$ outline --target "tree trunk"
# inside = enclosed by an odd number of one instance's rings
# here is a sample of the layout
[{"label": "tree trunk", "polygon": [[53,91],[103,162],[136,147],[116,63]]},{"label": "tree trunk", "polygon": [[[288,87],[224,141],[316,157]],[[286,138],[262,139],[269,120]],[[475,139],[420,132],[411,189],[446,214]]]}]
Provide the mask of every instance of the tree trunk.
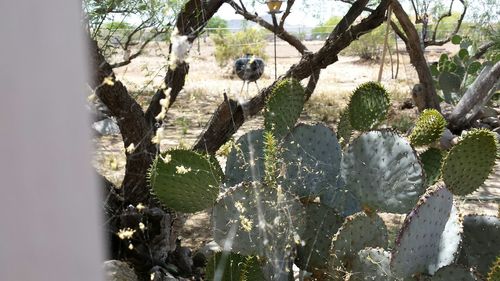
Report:
[{"label": "tree trunk", "polygon": [[434,86],[432,77],[422,49],[420,45],[420,38],[415,27],[406,13],[401,6],[398,1],[392,1],[392,5],[393,11],[399,22],[406,36],[406,46],[409,53],[410,59],[417,72],[420,82],[423,87],[423,91],[420,93],[424,96],[418,98],[417,106],[420,112],[427,108],[433,108],[440,111],[439,100]]}]

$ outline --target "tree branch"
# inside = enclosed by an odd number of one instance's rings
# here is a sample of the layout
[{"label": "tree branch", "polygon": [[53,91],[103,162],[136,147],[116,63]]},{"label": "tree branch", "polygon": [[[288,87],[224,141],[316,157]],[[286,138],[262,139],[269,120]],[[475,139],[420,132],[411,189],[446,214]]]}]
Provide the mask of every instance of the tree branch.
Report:
[{"label": "tree branch", "polygon": [[280,29],[284,30],[284,24],[286,19],[290,13],[291,11],[291,9],[295,1],[296,0],[288,0],[287,3],[285,11],[280,20],[279,27]]},{"label": "tree branch", "polygon": [[459,130],[467,126],[471,122],[473,117],[476,115],[475,112],[469,113],[473,108],[479,109],[492,97],[488,95],[493,87],[500,80],[500,62],[498,62],[493,66],[488,66],[484,68],[471,86],[467,90],[448,118],[450,128],[454,130]]},{"label": "tree branch", "polygon": [[317,75],[321,69],[337,61],[337,57],[338,53],[359,37],[382,24],[385,17],[385,12],[391,0],[382,0],[379,5],[372,14],[357,25],[352,27],[342,34],[335,40],[326,40],[324,46],[317,52],[313,54],[305,54],[298,64],[293,65],[284,76],[279,77],[273,84],[268,87],[261,90],[259,94],[243,105],[227,99],[219,106],[213,115],[206,129],[193,147],[194,150],[203,151],[209,153],[215,153],[221,145],[225,143],[237,130],[245,121],[245,117],[250,117],[255,115],[263,108],[266,98],[274,86],[285,78],[293,78],[300,80],[311,76],[308,86],[307,96],[310,96],[317,80]]},{"label": "tree branch", "polygon": [[[200,35],[202,30],[224,2],[226,0],[189,0],[184,6],[176,21],[176,26],[179,35],[187,35],[190,43],[191,43]],[[182,62],[174,68],[169,65],[164,81],[166,86],[171,89],[169,100],[169,107],[173,105],[178,95],[183,88],[185,83],[185,78],[189,71],[189,64],[186,62]],[[160,89],[155,94],[152,99],[146,112],[147,123],[153,124],[157,121],[153,119],[161,110],[160,100],[166,98],[164,90]],[[169,53],[172,54],[172,44],[169,48]]]},{"label": "tree branch", "polygon": [[421,111],[426,108],[433,108],[440,111],[439,101],[433,82],[431,74],[422,50],[419,43],[420,41],[417,31],[406,13],[398,1],[393,1],[392,4],[393,11],[407,37],[406,46],[409,53],[411,63],[413,64],[416,69],[420,82],[424,88],[423,95],[423,103],[419,104],[419,110]]},{"label": "tree branch", "polygon": [[495,46],[495,42],[491,41],[490,41],[488,42],[487,42],[478,47],[477,51],[476,52],[473,56],[472,58],[476,59],[480,59],[491,47]]},{"label": "tree branch", "polygon": [[260,25],[270,31],[274,33],[281,39],[285,41],[295,48],[302,55],[308,51],[307,47],[297,38],[279,26],[275,26],[257,15],[258,14],[253,14],[247,11],[245,7],[239,5],[233,0],[229,0],[227,3],[232,6],[236,13],[241,15],[247,20],[254,22]]},{"label": "tree branch", "polygon": [[[126,60],[116,63],[111,64],[111,68],[116,68],[124,66],[130,64],[132,61],[134,59],[140,55],[141,55],[146,46],[154,39],[160,35],[163,34],[167,33],[167,29],[163,29],[159,31],[154,33],[151,37],[147,38],[135,53],[130,55]],[[128,51],[128,46],[126,50],[125,48],[124,51]]]},{"label": "tree branch", "polygon": [[349,4],[353,5],[351,7],[343,18],[336,26],[333,31],[329,36],[328,39],[333,40],[335,40],[339,35],[347,30],[352,24],[358,16],[362,13],[366,6],[369,0],[358,0]]},{"label": "tree branch", "polygon": [[463,10],[460,17],[457,21],[455,28],[451,34],[447,37],[441,40],[436,40],[437,29],[440,22],[440,21],[446,17],[451,16],[451,11],[454,1],[451,2],[450,9],[447,13],[441,15],[436,24],[432,38],[432,40],[426,40],[424,43],[424,47],[431,46],[441,46],[451,41],[452,37],[457,34],[461,26],[463,20],[465,16],[467,10],[467,6],[464,0],[458,0],[462,3],[463,7]]}]

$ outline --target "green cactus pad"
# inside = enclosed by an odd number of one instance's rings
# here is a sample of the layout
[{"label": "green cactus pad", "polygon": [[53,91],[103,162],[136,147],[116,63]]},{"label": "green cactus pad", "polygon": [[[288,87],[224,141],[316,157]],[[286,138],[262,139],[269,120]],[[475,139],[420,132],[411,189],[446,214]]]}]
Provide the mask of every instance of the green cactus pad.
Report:
[{"label": "green cactus pad", "polygon": [[450,216],[446,224],[443,232],[440,239],[439,246],[438,254],[435,258],[434,262],[430,263],[428,267],[428,273],[433,274],[440,268],[449,265],[455,262],[458,257],[462,239],[463,228],[462,219],[457,207],[453,204],[451,211]]},{"label": "green cactus pad", "polygon": [[159,200],[167,207],[180,212],[188,213],[192,213],[204,210],[212,206],[215,202],[219,193],[220,185],[223,179],[224,175],[218,163],[214,158],[210,158],[189,150],[171,150],[158,157],[153,164],[148,175],[149,181],[153,191]]},{"label": "green cactus pad", "polygon": [[349,142],[351,138],[353,132],[353,128],[352,127],[349,120],[349,110],[345,110],[341,113],[339,123],[337,129],[337,137],[342,147],[345,147]]},{"label": "green cactus pad", "polygon": [[488,274],[487,281],[500,281],[500,256],[498,256],[496,260],[491,267],[489,272]]},{"label": "green cactus pad", "polygon": [[430,186],[437,182],[440,176],[440,171],[442,160],[444,155],[443,151],[437,148],[430,148],[426,150],[426,151],[419,155],[425,172],[426,178],[426,186]]},{"label": "green cactus pad", "polygon": [[379,83],[373,82],[367,82],[358,87],[351,96],[348,106],[349,118],[351,126],[356,130],[365,131],[369,130],[373,128],[386,118],[386,117],[390,103],[388,93]]},{"label": "green cactus pad", "polygon": [[478,189],[484,182],[492,170],[495,162],[497,147],[497,143],[495,135],[490,131],[482,129],[474,129],[469,132],[460,139],[459,143],[450,150],[443,162],[442,169],[442,177],[448,188],[456,195],[466,195],[471,193]]},{"label": "green cactus pad", "polygon": [[362,206],[370,209],[393,213],[406,213],[414,206],[420,195],[424,193],[424,179],[423,170],[415,152],[408,141],[391,131],[383,130],[364,133],[352,142],[348,148],[342,160],[342,174],[345,180],[347,188],[351,190],[359,199]]},{"label": "green cactus pad", "polygon": [[329,251],[332,240],[332,238],[340,227],[342,225],[343,219],[331,208],[322,204],[314,203],[309,203],[305,208],[306,222],[304,230],[301,234],[302,243],[297,247],[297,257],[295,262],[299,268],[312,272],[326,269],[329,256]]},{"label": "green cactus pad", "polygon": [[483,275],[486,276],[491,266],[500,252],[500,219],[493,216],[481,216],[475,215],[473,216],[465,216],[463,224],[464,226],[464,230],[462,248],[458,262],[467,266],[477,268],[478,272]]},{"label": "green cactus pad", "polygon": [[439,253],[439,249],[442,234],[449,219],[452,207],[453,200],[453,196],[449,190],[443,184],[439,183],[434,186],[430,187],[424,195],[420,199],[416,206],[407,216],[400,231],[396,240],[395,246],[392,252],[391,263],[392,272],[399,277],[406,278],[418,273],[427,273],[429,265],[435,264]]},{"label": "green cactus pad", "polygon": [[412,132],[409,137],[410,143],[414,146],[420,146],[427,145],[439,140],[444,130],[446,125],[446,121],[442,115],[438,111],[434,109],[426,109],[420,115]]},{"label": "green cactus pad", "polygon": [[385,248],[388,244],[388,236],[387,229],[382,219],[375,212],[369,215],[363,212],[359,212],[351,216],[347,217],[342,226],[335,235],[332,241],[331,255],[333,259],[341,262],[345,268],[356,258],[358,252],[366,247],[380,247]]},{"label": "green cactus pad", "polygon": [[223,249],[245,255],[255,255],[274,259],[274,254],[283,259],[289,255],[288,251],[293,248],[295,244],[300,242],[299,235],[304,218],[302,206],[300,202],[279,189],[271,188],[256,182],[244,182],[226,191],[217,202],[213,210],[214,226],[214,239]]},{"label": "green cactus pad", "polygon": [[342,155],[340,146],[333,131],[327,127],[321,124],[312,125],[300,124],[285,138],[283,149],[283,158],[286,165],[286,171],[284,179],[282,179],[282,186],[292,193],[302,197],[316,197],[321,194],[328,191],[332,182],[336,182],[339,176],[340,164]]},{"label": "green cactus pad", "polygon": [[218,252],[210,258],[205,269],[206,275],[206,280],[235,281],[258,281],[265,280],[263,272],[261,268],[261,262],[256,256],[244,256],[239,254],[228,252]]},{"label": "green cactus pad", "polygon": [[264,112],[264,126],[266,131],[272,132],[276,139],[280,140],[293,128],[302,111],[305,100],[305,91],[299,81],[294,79],[286,79],[279,82],[272,90],[270,95],[268,96]]},{"label": "green cactus pad", "polygon": [[259,181],[264,178],[264,147],[263,130],[254,130],[245,134],[238,139],[235,145],[231,150],[227,158],[225,170],[226,177],[225,182],[229,187],[245,181]]},{"label": "green cactus pad", "polygon": [[431,281],[449,281],[453,280],[468,281],[477,281],[481,280],[474,272],[460,265],[453,264],[440,268],[431,279]]},{"label": "green cactus pad", "polygon": [[363,249],[358,252],[358,256],[354,260],[352,266],[352,272],[349,281],[396,281],[397,279],[391,276],[390,263],[390,252],[386,251],[382,248],[374,248],[368,247]]}]

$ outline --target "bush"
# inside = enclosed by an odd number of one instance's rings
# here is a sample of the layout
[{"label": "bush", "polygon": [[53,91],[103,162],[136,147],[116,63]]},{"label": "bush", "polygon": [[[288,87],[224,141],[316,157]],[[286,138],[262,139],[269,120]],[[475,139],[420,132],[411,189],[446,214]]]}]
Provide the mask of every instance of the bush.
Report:
[{"label": "bush", "polygon": [[[349,47],[345,49],[342,53],[343,55],[358,56],[362,59],[368,60],[379,59],[382,54],[386,29],[386,25],[382,25],[368,33],[363,35],[357,40],[353,41]],[[393,36],[389,35],[388,46],[392,48],[395,44],[394,43]]]},{"label": "bush", "polygon": [[266,59],[265,48],[267,43],[265,39],[266,33],[263,31],[250,28],[236,33],[216,34],[213,38],[215,45],[215,58],[220,67],[225,65],[229,62],[238,58],[246,54],[251,54]]},{"label": "bush", "polygon": [[325,23],[323,23],[312,29],[312,35],[313,39],[319,39],[323,40],[327,38],[330,33],[332,32],[335,27],[340,21],[342,18],[337,16],[329,18]]}]

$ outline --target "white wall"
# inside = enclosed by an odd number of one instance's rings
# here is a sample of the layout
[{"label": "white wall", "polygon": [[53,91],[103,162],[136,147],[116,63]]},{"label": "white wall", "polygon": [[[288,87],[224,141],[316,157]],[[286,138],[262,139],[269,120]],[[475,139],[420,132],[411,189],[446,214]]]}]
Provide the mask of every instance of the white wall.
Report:
[{"label": "white wall", "polygon": [[85,46],[82,35],[80,7],[80,1],[70,0],[18,0],[14,1],[0,0],[0,253],[0,280],[7,281],[101,280],[101,265],[103,248],[99,230],[101,224],[97,186],[91,172],[89,131],[88,118],[84,109],[86,70]]}]

